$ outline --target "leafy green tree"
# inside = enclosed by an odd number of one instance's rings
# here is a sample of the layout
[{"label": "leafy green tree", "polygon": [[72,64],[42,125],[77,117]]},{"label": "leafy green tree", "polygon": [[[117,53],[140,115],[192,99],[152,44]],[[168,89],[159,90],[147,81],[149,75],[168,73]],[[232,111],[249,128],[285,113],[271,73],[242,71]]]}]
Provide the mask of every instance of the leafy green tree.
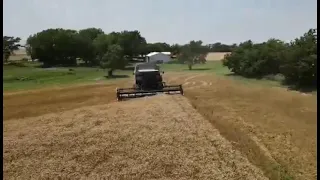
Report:
[{"label": "leafy green tree", "polygon": [[27,48],[28,52],[32,57],[33,59],[37,59],[41,62],[47,67],[59,65],[66,66],[72,66],[76,65],[76,60],[79,56],[81,49],[79,46],[79,37],[78,32],[74,30],[57,28],[58,29],[48,29],[35,34],[31,36],[27,39]]},{"label": "leafy green tree", "polygon": [[110,45],[112,45],[112,42],[115,35],[111,34],[101,34],[97,36],[98,37],[94,39],[93,44],[95,50],[96,62],[101,62],[103,57],[107,52]]},{"label": "leafy green tree", "polygon": [[180,62],[188,65],[189,70],[192,70],[192,67],[194,63],[194,60],[195,56],[191,49],[189,45],[185,45],[183,46],[182,46],[180,55],[178,57],[178,61]]},{"label": "leafy green tree", "polygon": [[177,44],[174,44],[170,46],[170,52],[175,55],[176,55],[180,54],[181,50],[181,45]]},{"label": "leafy green tree", "polygon": [[103,35],[104,33],[102,29],[96,28],[86,28],[88,29],[83,29],[79,31],[79,36],[78,38],[79,44],[78,44],[80,52],[79,55],[85,62],[87,65],[90,61],[91,65],[97,64],[96,63],[96,59],[95,48],[93,43],[96,38],[100,35]]},{"label": "leafy green tree", "polygon": [[187,44],[183,45],[180,49],[180,54],[178,57],[178,61],[179,61],[188,65],[189,70],[192,70],[193,65],[198,62],[200,57],[204,54],[206,53],[206,48],[202,45],[202,41],[190,41],[189,44]]},{"label": "leafy green tree", "polygon": [[3,52],[4,62],[7,62],[9,58],[14,52],[14,51],[18,50],[21,45],[19,43],[21,40],[21,38],[17,37],[7,36],[3,36]]},{"label": "leafy green tree", "polygon": [[197,56],[206,52],[206,50],[205,46],[201,45],[204,43],[200,40],[198,41],[190,41],[189,44],[191,51]]},{"label": "leafy green tree", "polygon": [[257,44],[252,43],[252,41],[248,41],[241,43],[233,50],[231,54],[226,56],[223,61],[223,65],[228,67],[233,72],[238,75],[255,78],[260,78],[267,75],[274,75],[279,73],[285,76],[285,83],[294,87],[295,88],[302,88],[317,87],[317,81],[317,30],[315,29],[311,29],[301,37],[296,39],[288,44],[276,39],[270,39],[266,42]]},{"label": "leafy green tree", "polygon": [[210,44],[208,45],[209,51],[212,52],[230,52],[235,48],[236,44],[231,45],[223,44],[219,42],[216,43],[212,44]]},{"label": "leafy green tree", "polygon": [[118,34],[117,44],[118,44],[122,47],[124,55],[131,59],[134,57],[135,57],[144,53],[144,50],[147,44],[145,38],[141,36],[140,32],[136,30],[134,31],[122,31],[122,32]]},{"label": "leafy green tree", "polygon": [[117,69],[120,69],[125,67],[126,63],[124,56],[123,50],[120,45],[114,44],[109,46],[107,51],[103,56],[100,62],[100,64],[101,68],[106,69],[108,69],[108,77],[112,77],[113,75],[113,71]]},{"label": "leafy green tree", "polygon": [[223,61],[223,65],[228,67],[233,73],[247,77],[260,78],[266,75],[275,74],[279,73],[279,69],[282,59],[282,54],[288,49],[285,43],[279,40],[275,39],[271,39],[266,42],[258,44],[253,44],[250,40],[240,44],[239,47],[235,48],[231,54],[226,56]]},{"label": "leafy green tree", "polygon": [[317,85],[317,29],[310,29],[309,31],[299,38],[295,39],[295,41],[291,42],[290,47],[285,53],[284,57],[284,61],[280,69],[281,73],[285,76],[285,80],[287,84],[292,85],[296,88],[315,88]]},{"label": "leafy green tree", "polygon": [[104,34],[104,31],[102,29],[98,28],[85,28],[87,29],[83,29],[79,31],[79,35],[83,37],[85,37],[91,40],[92,42],[96,37],[97,39],[98,35]]}]

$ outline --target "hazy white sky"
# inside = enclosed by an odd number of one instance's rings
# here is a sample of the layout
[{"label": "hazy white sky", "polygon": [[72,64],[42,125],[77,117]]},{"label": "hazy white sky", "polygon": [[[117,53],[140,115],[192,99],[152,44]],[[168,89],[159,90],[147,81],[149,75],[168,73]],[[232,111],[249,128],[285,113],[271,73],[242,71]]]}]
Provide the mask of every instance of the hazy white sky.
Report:
[{"label": "hazy white sky", "polygon": [[107,33],[112,31],[131,30],[139,30],[144,37],[150,42],[186,43],[190,40],[201,40],[205,43],[211,43],[220,42],[229,44],[236,43],[250,39],[256,42],[264,41],[272,37],[284,40],[291,40],[301,35],[310,28],[316,28],[317,24],[317,0],[4,0],[4,25],[4,35],[17,36],[25,40],[29,35],[48,28],[71,28],[77,30],[90,27],[102,28]]}]

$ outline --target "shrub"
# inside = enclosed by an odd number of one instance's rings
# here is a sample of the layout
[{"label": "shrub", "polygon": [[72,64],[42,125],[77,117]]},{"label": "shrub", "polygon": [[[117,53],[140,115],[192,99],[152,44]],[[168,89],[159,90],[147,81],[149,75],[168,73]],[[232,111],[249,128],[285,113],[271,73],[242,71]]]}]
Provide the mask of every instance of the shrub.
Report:
[{"label": "shrub", "polygon": [[316,29],[311,29],[301,37],[297,39],[293,42],[291,42],[290,47],[286,52],[284,57],[284,61],[280,69],[281,73],[285,76],[285,83],[292,85],[297,88],[312,87],[317,87],[317,46]]},{"label": "shrub", "polygon": [[301,37],[288,44],[276,39],[271,39],[266,42],[258,44],[254,44],[251,40],[242,43],[223,59],[223,65],[228,67],[234,74],[252,78],[261,78],[266,76],[275,75],[280,73],[284,76],[284,80],[288,85],[292,85],[298,88],[307,87],[316,87],[317,83],[317,46],[316,29],[311,29]]},{"label": "shrub", "polygon": [[233,73],[247,77],[260,78],[267,75],[279,73],[279,67],[281,63],[281,59],[282,55],[286,48],[286,44],[279,40],[271,39],[266,42],[259,44],[253,44],[251,40],[243,43],[238,47],[230,54],[225,56],[223,62],[224,66],[227,66]]}]

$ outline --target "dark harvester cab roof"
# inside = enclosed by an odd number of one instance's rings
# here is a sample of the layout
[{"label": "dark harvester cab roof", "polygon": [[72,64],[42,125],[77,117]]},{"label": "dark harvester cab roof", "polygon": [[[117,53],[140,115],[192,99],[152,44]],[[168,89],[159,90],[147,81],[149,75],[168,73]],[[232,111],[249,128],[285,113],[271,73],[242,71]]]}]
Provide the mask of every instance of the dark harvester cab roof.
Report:
[{"label": "dark harvester cab roof", "polygon": [[137,64],[135,67],[135,72],[140,71],[159,71],[160,67],[159,69],[159,66],[154,63],[144,63],[140,64]]}]

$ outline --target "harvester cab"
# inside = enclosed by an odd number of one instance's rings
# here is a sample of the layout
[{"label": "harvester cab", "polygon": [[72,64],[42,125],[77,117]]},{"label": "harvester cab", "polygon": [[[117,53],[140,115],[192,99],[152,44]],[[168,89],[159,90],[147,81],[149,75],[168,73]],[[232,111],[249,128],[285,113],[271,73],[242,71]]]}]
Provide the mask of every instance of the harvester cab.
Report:
[{"label": "harvester cab", "polygon": [[[140,97],[148,95],[153,95],[159,93],[167,93],[178,92],[183,95],[183,92],[182,85],[171,85],[169,86],[165,84],[161,75],[159,66],[153,63],[145,63],[141,64],[137,64],[135,67],[134,72],[135,82],[132,88],[117,88],[116,92],[117,94],[117,98],[119,101],[125,98],[131,98]],[[164,73],[163,71],[162,74]]]}]

